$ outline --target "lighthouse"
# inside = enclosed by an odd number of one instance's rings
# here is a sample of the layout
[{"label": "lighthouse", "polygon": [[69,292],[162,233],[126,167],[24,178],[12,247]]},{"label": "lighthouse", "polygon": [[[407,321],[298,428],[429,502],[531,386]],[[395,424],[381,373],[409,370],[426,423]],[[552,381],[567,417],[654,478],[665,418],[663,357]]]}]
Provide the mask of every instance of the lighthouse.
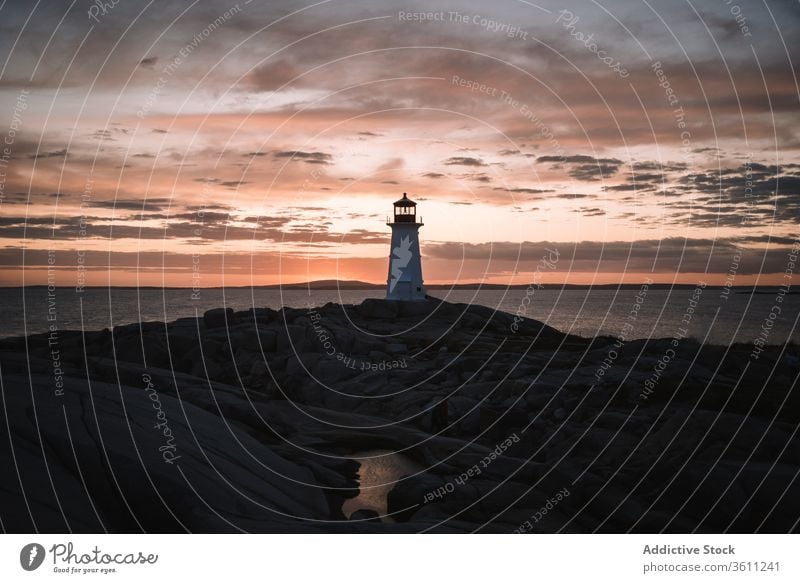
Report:
[{"label": "lighthouse", "polygon": [[426,296],[423,284],[418,230],[424,223],[417,222],[416,211],[416,203],[410,200],[404,192],[403,197],[394,203],[394,214],[393,221],[386,224],[392,228],[386,298],[388,300],[415,301],[424,301]]}]

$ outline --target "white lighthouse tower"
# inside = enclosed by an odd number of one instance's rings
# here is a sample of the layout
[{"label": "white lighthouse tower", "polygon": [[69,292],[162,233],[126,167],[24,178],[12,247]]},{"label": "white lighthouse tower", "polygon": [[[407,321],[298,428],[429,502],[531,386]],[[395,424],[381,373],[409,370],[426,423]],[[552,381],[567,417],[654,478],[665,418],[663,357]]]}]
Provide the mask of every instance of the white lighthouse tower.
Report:
[{"label": "white lighthouse tower", "polygon": [[404,192],[403,197],[394,203],[394,213],[393,222],[386,222],[392,229],[386,299],[391,300],[414,301],[422,301],[426,299],[421,270],[421,261],[418,231],[423,223],[417,222],[416,211],[416,203],[409,199]]}]

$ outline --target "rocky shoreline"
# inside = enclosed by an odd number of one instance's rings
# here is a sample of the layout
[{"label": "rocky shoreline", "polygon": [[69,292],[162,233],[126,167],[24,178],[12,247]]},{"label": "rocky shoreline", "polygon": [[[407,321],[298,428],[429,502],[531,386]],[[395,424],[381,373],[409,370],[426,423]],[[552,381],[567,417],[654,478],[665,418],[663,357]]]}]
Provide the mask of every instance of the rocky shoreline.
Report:
[{"label": "rocky shoreline", "polygon": [[[0,340],[3,408],[0,458],[7,469],[0,492],[0,517],[7,532],[785,532],[797,530],[800,517],[800,457],[797,347],[768,346],[753,360],[752,345],[702,346],[690,339],[621,340],[570,336],[540,323],[475,305],[431,301],[408,303],[369,299],[357,306],[332,304],[306,309],[210,310],[201,317],[121,326],[111,331],[53,333]],[[422,470],[402,476],[387,494],[388,517],[364,507],[345,517],[341,505],[358,495],[359,455],[376,449],[397,453]]]}]

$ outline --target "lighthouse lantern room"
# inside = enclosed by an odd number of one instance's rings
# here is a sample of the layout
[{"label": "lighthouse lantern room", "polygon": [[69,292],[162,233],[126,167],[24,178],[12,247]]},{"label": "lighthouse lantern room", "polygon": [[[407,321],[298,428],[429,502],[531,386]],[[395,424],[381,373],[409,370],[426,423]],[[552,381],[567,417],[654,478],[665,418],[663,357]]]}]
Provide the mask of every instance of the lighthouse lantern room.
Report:
[{"label": "lighthouse lantern room", "polygon": [[416,209],[416,203],[408,198],[405,192],[402,197],[394,203],[394,214],[393,221],[386,224],[392,229],[386,299],[408,301],[424,301],[426,296],[423,284],[418,230],[424,223],[417,222]]}]

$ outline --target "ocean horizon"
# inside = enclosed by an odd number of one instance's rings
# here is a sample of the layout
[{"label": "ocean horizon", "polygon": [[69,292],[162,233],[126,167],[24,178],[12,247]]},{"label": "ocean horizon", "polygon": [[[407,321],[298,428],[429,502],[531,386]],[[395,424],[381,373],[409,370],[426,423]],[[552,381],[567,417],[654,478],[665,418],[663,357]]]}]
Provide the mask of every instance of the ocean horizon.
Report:
[{"label": "ocean horizon", "polygon": [[[752,342],[761,336],[769,346],[800,341],[797,324],[800,313],[800,296],[773,286],[739,288],[678,286],[663,290],[664,284],[627,285],[618,287],[522,288],[489,289],[463,288],[449,290],[430,288],[428,295],[451,303],[480,305],[519,316],[540,321],[562,332],[586,337],[619,336],[627,340],[688,336],[706,344],[727,345]],[[180,288],[166,287],[88,287],[79,292],[73,287],[28,286],[0,288],[0,298],[6,315],[0,328],[0,339],[47,332],[54,327],[59,330],[97,330],[140,322],[167,322],[182,318],[202,316],[209,308],[228,307],[240,312],[254,307],[279,308],[314,308],[330,303],[356,305],[369,298],[382,298],[385,294],[380,286],[367,289],[281,289],[258,287]]]}]

